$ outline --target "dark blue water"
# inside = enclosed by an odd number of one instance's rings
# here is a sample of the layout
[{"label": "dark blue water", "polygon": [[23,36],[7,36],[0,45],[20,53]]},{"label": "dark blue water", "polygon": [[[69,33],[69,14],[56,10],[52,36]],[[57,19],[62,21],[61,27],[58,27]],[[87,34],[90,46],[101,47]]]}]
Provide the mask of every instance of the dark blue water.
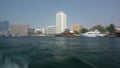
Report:
[{"label": "dark blue water", "polygon": [[76,37],[0,37],[0,68],[120,68],[120,38],[116,38],[100,37],[94,38]]}]

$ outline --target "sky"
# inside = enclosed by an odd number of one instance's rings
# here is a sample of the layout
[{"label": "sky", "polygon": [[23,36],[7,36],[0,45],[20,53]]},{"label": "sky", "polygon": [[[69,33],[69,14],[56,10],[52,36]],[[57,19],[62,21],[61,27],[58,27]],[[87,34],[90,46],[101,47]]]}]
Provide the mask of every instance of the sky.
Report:
[{"label": "sky", "polygon": [[70,30],[72,24],[79,24],[87,28],[90,28],[96,25],[98,25],[100,24],[104,26],[107,26],[112,23],[113,24],[117,25],[115,26],[120,26],[120,0],[0,0],[0,21],[8,20],[11,24],[29,24],[31,28],[44,28],[48,26],[55,25],[56,23],[56,13],[60,11],[62,11],[67,14],[67,26]]}]

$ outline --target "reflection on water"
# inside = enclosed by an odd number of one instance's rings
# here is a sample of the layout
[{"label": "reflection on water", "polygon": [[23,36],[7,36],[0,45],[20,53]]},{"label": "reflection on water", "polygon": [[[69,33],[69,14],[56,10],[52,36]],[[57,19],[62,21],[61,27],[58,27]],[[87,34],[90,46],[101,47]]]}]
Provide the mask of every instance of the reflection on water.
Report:
[{"label": "reflection on water", "polygon": [[64,37],[60,37],[62,38],[56,38],[57,41],[55,43],[56,45],[63,48],[64,49],[66,49],[65,45],[67,45],[67,41],[66,43],[67,39]]},{"label": "reflection on water", "polygon": [[120,38],[98,38],[92,38],[74,37],[10,37],[4,38],[6,37],[0,37],[0,68],[119,68],[120,66],[120,45],[119,47]]}]

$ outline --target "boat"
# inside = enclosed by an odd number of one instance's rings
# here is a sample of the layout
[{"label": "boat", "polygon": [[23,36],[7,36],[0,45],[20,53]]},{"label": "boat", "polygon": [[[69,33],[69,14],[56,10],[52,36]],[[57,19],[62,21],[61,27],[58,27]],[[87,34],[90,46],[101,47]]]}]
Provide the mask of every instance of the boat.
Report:
[{"label": "boat", "polygon": [[76,36],[72,33],[70,33],[70,32],[67,28],[65,31],[59,34],[54,35],[57,37],[73,37]]},{"label": "boat", "polygon": [[120,37],[120,31],[116,31],[115,33],[116,37]]},{"label": "boat", "polygon": [[82,34],[82,36],[91,37],[104,37],[106,35],[104,34],[103,34],[96,29],[95,31],[91,31],[87,32],[84,34]]}]

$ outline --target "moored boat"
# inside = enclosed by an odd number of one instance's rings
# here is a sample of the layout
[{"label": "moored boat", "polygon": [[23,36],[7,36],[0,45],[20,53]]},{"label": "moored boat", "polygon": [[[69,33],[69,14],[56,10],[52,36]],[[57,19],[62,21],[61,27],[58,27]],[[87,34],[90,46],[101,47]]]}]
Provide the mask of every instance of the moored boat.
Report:
[{"label": "moored boat", "polygon": [[116,31],[115,34],[117,37],[120,37],[120,31]]},{"label": "moored boat", "polygon": [[71,32],[67,29],[62,33],[54,35],[57,37],[71,37],[76,36],[72,33],[69,33]]},{"label": "moored boat", "polygon": [[104,34],[103,34],[97,30],[93,31],[86,32],[85,34],[82,34],[82,36],[93,37],[97,37],[98,36],[102,37],[106,35]]}]

